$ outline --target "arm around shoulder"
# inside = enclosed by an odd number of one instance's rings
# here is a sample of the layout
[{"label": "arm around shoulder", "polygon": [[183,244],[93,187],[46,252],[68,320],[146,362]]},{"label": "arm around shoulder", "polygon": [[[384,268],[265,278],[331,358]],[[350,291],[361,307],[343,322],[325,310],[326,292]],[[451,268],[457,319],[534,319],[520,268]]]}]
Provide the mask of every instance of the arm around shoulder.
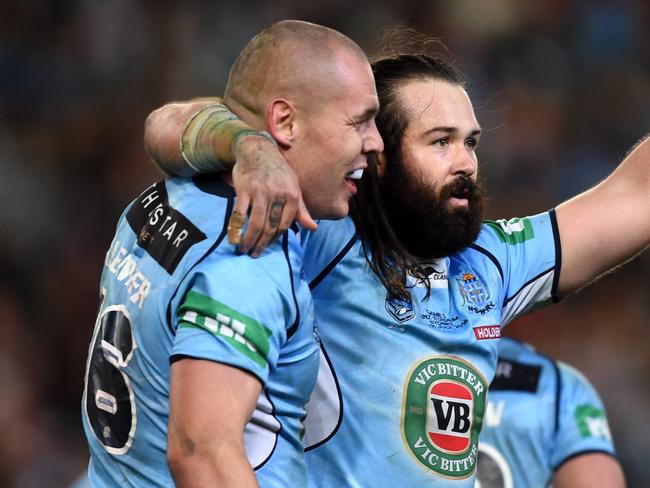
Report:
[{"label": "arm around shoulder", "polygon": [[[232,171],[232,183],[238,193],[233,215],[238,217],[238,225],[233,225],[234,232],[229,234],[230,242],[239,245],[241,253],[252,251],[252,256],[258,256],[279,235],[286,231],[294,220],[307,229],[314,230],[316,226],[305,205],[296,173],[287,162],[272,136],[265,131],[255,130],[227,108],[221,98],[201,98],[193,100],[166,104],[151,113],[145,121],[145,148],[157,167],[165,174],[191,177],[201,173]],[[239,234],[250,208],[250,216],[246,232],[241,242]]]},{"label": "arm around shoulder", "polygon": [[181,154],[181,137],[189,123],[196,114],[208,107],[222,105],[223,99],[215,97],[206,97],[185,101],[168,103],[153,111],[146,119],[144,130],[144,143],[146,151],[159,169],[167,175],[192,176],[198,172],[187,164]]}]

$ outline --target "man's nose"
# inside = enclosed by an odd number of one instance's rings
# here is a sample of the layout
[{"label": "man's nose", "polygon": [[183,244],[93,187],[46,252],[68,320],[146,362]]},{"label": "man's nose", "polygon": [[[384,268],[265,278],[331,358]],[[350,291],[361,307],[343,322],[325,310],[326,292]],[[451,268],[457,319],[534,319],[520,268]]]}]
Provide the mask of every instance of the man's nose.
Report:
[{"label": "man's nose", "polygon": [[384,148],[384,144],[380,134],[374,121],[374,119],[364,140],[364,145],[362,149],[364,153],[373,152],[379,153],[383,152]]},{"label": "man's nose", "polygon": [[452,170],[453,174],[471,177],[476,173],[478,165],[475,152],[463,145],[455,151]]}]

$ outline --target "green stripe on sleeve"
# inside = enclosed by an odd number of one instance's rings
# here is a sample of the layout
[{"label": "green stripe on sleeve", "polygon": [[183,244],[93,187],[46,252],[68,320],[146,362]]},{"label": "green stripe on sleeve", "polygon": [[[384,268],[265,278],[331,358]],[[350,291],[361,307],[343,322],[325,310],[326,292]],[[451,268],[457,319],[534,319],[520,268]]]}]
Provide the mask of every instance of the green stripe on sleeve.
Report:
[{"label": "green stripe on sleeve", "polygon": [[501,241],[508,244],[513,245],[522,243],[535,237],[534,229],[529,218],[514,218],[510,220],[503,219],[495,221],[485,221],[485,224],[489,226],[494,230]]},{"label": "green stripe on sleeve", "polygon": [[269,338],[272,332],[265,325],[239,312],[212,298],[191,290],[186,295],[184,300],[176,313],[181,327],[197,327],[205,330],[227,341],[236,349],[254,361],[262,367],[266,367],[269,350]]},{"label": "green stripe on sleeve", "polygon": [[599,437],[607,439],[611,441],[611,435],[605,414],[605,413],[602,409],[590,404],[584,404],[576,407],[574,414],[582,437]]}]

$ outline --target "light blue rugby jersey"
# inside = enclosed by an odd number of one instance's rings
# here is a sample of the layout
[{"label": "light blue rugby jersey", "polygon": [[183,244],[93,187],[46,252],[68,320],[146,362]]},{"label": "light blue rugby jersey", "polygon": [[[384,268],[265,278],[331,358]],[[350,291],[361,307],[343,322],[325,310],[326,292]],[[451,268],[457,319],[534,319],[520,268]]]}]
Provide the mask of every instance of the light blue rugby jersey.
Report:
[{"label": "light blue rugby jersey", "polygon": [[424,300],[425,286],[413,283],[411,303],[391,298],[369,267],[350,218],[342,222],[321,222],[318,230],[305,239],[304,271],[312,289],[321,346],[321,366],[316,388],[307,408],[305,441],[310,487],[370,487],[473,486],[478,450],[478,438],[485,411],[487,389],[496,369],[499,329],[515,317],[554,299],[560,264],[559,245],[554,210],[533,217],[485,223],[475,243],[461,253],[430,263],[431,298]]},{"label": "light blue rugby jersey", "polygon": [[185,357],[206,359],[239,367],[258,377],[264,386],[252,419],[245,431],[246,451],[262,487],[305,486],[306,476],[301,439],[306,402],[316,381],[319,351],[313,335],[313,308],[307,283],[299,278],[303,254],[296,232],[287,232],[257,260],[237,253],[226,237],[226,223],[233,207],[234,191],[219,179],[200,178],[193,181],[175,178],[151,186],[129,206],[120,219],[115,237],[106,258],[101,281],[103,299],[89,351],[86,383],[82,403],[83,422],[91,453],[89,476],[93,486],[174,486],[166,461],[170,361]]},{"label": "light blue rugby jersey", "polygon": [[500,356],[495,378],[489,390],[489,401],[481,435],[478,472],[479,488],[543,488],[547,486],[554,472],[566,461],[580,454],[592,452],[600,452],[615,455],[603,404],[597,393],[585,377],[575,369],[563,363],[554,361],[536,352],[530,346],[511,339],[503,338],[499,346]]}]

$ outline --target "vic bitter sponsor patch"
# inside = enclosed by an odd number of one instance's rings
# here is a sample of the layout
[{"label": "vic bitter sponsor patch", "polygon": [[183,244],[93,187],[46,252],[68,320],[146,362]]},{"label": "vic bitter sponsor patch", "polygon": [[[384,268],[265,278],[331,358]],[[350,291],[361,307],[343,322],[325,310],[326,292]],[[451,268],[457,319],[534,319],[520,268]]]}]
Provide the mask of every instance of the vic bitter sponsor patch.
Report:
[{"label": "vic bitter sponsor patch", "polygon": [[404,440],[413,456],[424,467],[444,477],[455,479],[467,478],[474,472],[478,454],[478,438],[482,423],[486,402],[487,382],[474,366],[460,358],[449,356],[433,356],[420,361],[411,371],[406,379],[402,412],[402,433]]}]

